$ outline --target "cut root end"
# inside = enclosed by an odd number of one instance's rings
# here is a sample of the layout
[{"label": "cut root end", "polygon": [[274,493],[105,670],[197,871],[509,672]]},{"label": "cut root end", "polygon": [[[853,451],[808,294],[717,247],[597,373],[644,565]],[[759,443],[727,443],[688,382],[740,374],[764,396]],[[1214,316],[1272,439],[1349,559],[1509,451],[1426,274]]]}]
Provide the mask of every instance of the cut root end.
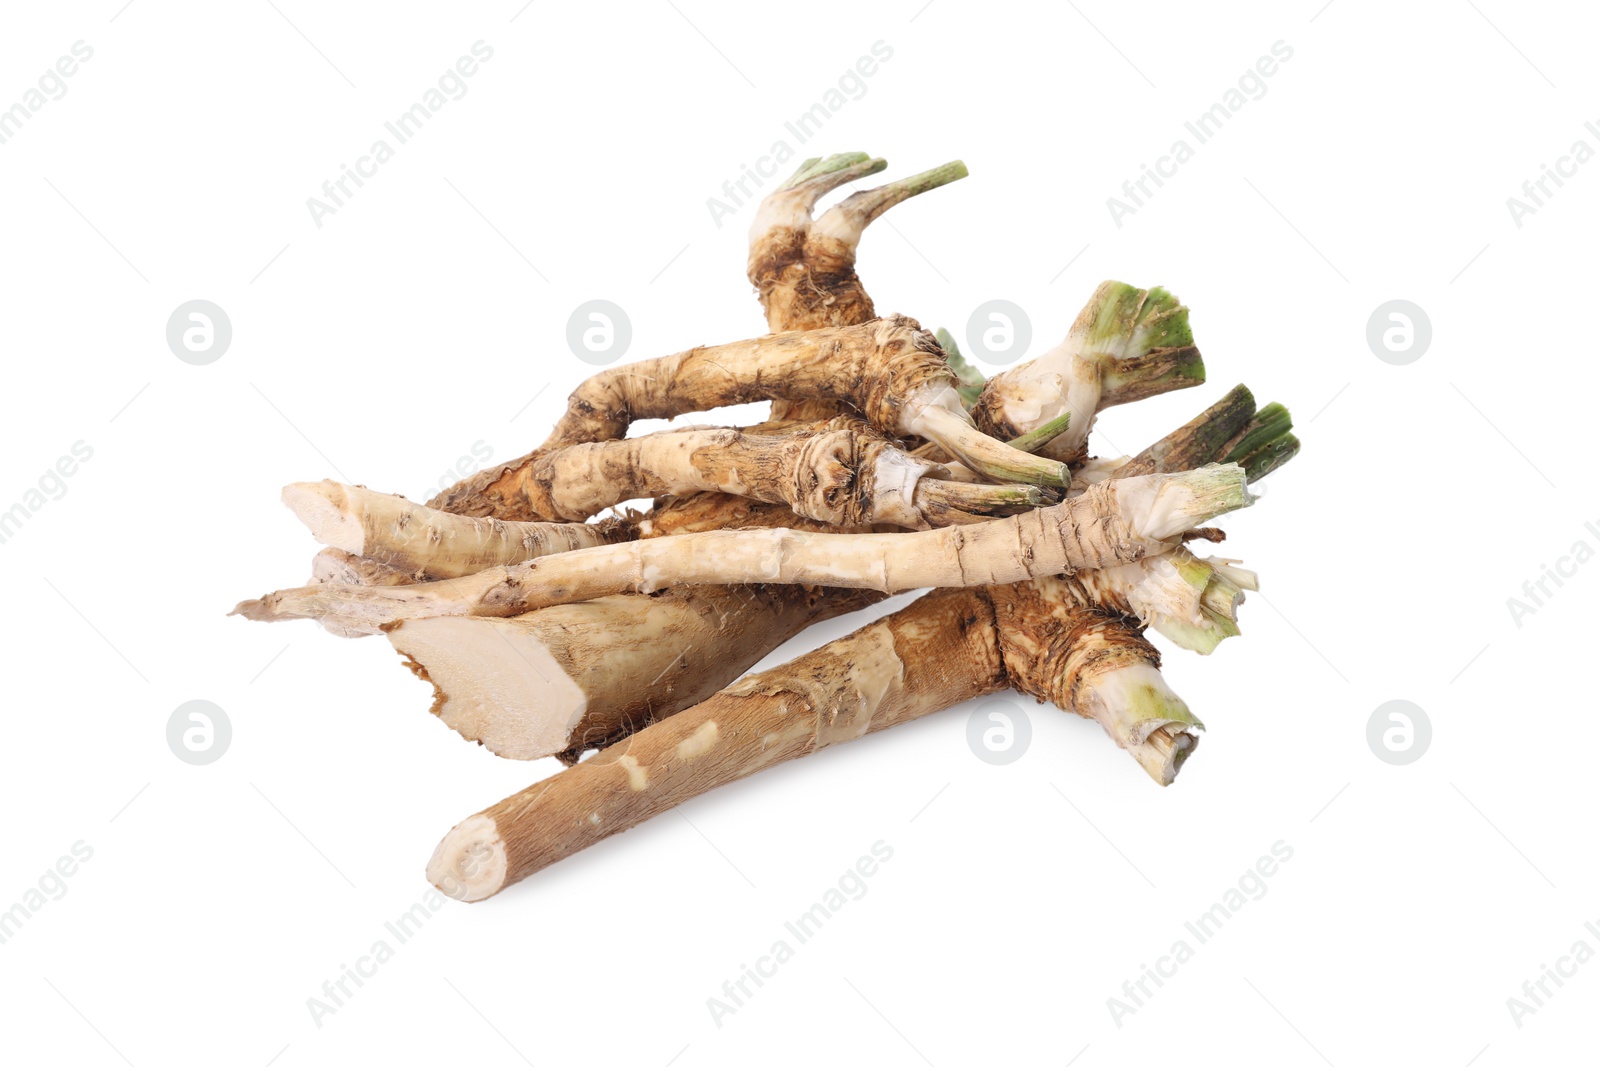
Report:
[{"label": "cut root end", "polygon": [[388,630],[388,638],[397,651],[423,667],[438,693],[435,710],[441,720],[468,740],[478,742],[500,757],[530,761],[568,749],[587,705],[584,692],[551,650],[536,620],[443,617],[411,620]]},{"label": "cut root end", "polygon": [[306,526],[318,542],[357,556],[365,555],[365,536],[362,524],[351,503],[345,486],[329,480],[314,483],[305,482],[286,485],[281,492],[281,500]]},{"label": "cut root end", "polygon": [[1252,499],[1248,492],[1246,471],[1234,464],[1209,464],[1195,470],[1154,475],[1136,481],[1131,479],[1112,482],[1118,488],[1118,500],[1125,514],[1143,536],[1156,539],[1171,539],[1220,515],[1248,506]]},{"label": "cut root end", "polygon": [[1158,668],[1151,664],[1134,664],[1101,673],[1089,679],[1089,711],[1118,745],[1130,752],[1150,777],[1161,785],[1169,785],[1197,742],[1197,735],[1205,727],[1166,683]]},{"label": "cut root end", "polygon": [[467,902],[480,901],[498,893],[506,884],[508,868],[507,850],[492,816],[478,813],[457,825],[441,840],[427,866],[426,875],[429,881],[448,897]]},{"label": "cut root end", "polygon": [[1145,743],[1132,750],[1132,754],[1153,780],[1163,786],[1172,784],[1183,764],[1198,746],[1199,736],[1194,729],[1177,724],[1167,724],[1154,731]]}]

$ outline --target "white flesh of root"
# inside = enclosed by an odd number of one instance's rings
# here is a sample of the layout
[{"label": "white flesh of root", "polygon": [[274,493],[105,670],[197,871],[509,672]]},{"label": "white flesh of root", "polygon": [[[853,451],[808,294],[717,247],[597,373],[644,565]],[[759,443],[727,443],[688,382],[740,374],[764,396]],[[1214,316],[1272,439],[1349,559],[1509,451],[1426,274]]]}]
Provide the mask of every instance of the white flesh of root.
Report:
[{"label": "white flesh of root", "polygon": [[781,642],[809,624],[871,602],[870,595],[840,593],[825,599],[787,588],[763,597],[749,591],[712,606],[689,590],[673,590],[659,596],[619,595],[543,609],[511,618],[437,618],[410,620],[387,631],[391,643],[435,688],[435,714],[448,726],[503,758],[532,759],[602,746],[655,720],[705,700]]},{"label": "white flesh of root", "polygon": [[1102,375],[1099,365],[1079,357],[1078,341],[1071,336],[1038,358],[1011,371],[992,386],[1004,401],[1003,411],[1010,423],[1020,431],[1026,432],[1066,412],[1072,413],[1068,429],[1052,446],[1068,456],[1085,446],[1101,401]]},{"label": "white flesh of root", "polygon": [[465,738],[480,741],[498,756],[514,759],[538,758],[566,750],[589,704],[583,689],[551,654],[537,621],[524,618],[493,619],[451,617],[412,620],[390,631],[392,646],[424,668],[437,693],[435,709],[441,719]]},{"label": "white flesh of root", "polygon": [[497,892],[505,883],[507,871],[507,851],[491,816],[480,814],[465,820],[439,843],[426,868],[426,878],[454,899],[468,902],[483,900]]}]

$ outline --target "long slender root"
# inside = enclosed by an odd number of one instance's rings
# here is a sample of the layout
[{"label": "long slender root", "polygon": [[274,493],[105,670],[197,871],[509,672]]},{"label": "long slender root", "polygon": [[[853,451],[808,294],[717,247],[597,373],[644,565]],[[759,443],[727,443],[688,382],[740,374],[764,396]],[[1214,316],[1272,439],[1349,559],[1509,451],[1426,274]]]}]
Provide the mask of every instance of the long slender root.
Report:
[{"label": "long slender root", "polygon": [[411,586],[381,588],[323,585],[283,591],[240,604],[234,612],[259,620],[334,617],[349,628],[376,631],[399,620],[446,615],[509,616],[542,607],[629,591],[646,592],[676,584],[767,582],[874,589],[886,593],[929,587],[996,584],[1131,562],[1172,549],[1185,530],[1249,503],[1243,472],[1238,466],[1213,465],[1197,470],[1104,482],[1061,504],[977,525],[901,534],[818,534],[785,530],[718,531],[605,546],[549,556],[456,579]]},{"label": "long slender root", "polygon": [[1003,688],[1006,683],[991,613],[986,625],[964,625],[965,596],[936,592],[889,616],[780,667],[754,675],[687,710],[655,724],[459,824],[442,840],[427,868],[435,885],[452,875],[465,887],[459,899],[480,900],[552,863],[718,786],[771,766]]},{"label": "long slender root", "polygon": [[460,823],[441,841],[427,867],[431,882],[460,885],[459,900],[480,901],[567,856],[713,789],[783,762],[1013,686],[1094,719],[1158,781],[1169,784],[1202,726],[1160,679],[1155,651],[1116,618],[1073,602],[1070,587],[1049,581],[988,589],[940,590],[780,667],[755,674],[685,711],[661,721]]}]

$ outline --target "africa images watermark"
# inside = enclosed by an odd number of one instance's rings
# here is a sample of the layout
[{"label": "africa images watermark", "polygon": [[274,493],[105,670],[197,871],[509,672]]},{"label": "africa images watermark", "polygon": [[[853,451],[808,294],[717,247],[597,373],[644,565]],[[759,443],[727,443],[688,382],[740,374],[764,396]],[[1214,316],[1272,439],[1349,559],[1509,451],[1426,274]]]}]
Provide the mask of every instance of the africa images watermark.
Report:
[{"label": "africa images watermark", "polygon": [[[1587,538],[1580,538],[1572,544],[1569,552],[1557,558],[1554,565],[1541,564],[1541,574],[1536,578],[1525,580],[1521,587],[1522,597],[1508,597],[1506,603],[1512,619],[1518,629],[1522,627],[1524,618],[1537,613],[1564,583],[1563,579],[1571,579],[1575,577],[1580,566],[1596,557],[1596,549]],[[1600,524],[1590,521],[1585,523],[1585,532],[1600,543]]]},{"label": "africa images watermark", "polygon": [[716,227],[721,229],[724,219],[732,216],[759,192],[767,180],[777,175],[783,166],[798,155],[795,145],[803,145],[823,129],[826,123],[851,100],[860,100],[868,91],[867,80],[895,55],[893,48],[881,39],[870,45],[870,54],[861,56],[839,76],[835,85],[826,90],[819,101],[792,120],[784,123],[785,136],[775,140],[767,153],[757,158],[753,166],[741,164],[740,176],[722,183],[721,196],[707,197],[706,206]]},{"label": "africa images watermark", "polygon": [[720,997],[708,997],[706,1003],[713,1022],[720,1030],[726,1017],[733,1015],[764,985],[764,980],[776,977],[779,967],[794,958],[797,947],[810,941],[832,917],[844,908],[848,902],[861,900],[867,893],[867,882],[894,854],[893,848],[881,839],[870,845],[870,855],[861,855],[812,906],[784,925],[787,937],[781,937],[774,942],[767,953],[757,958],[753,967],[741,963],[739,977],[723,982]]},{"label": "africa images watermark", "polygon": [[1106,203],[1111,219],[1118,229],[1122,228],[1124,218],[1134,214],[1154,196],[1153,184],[1157,190],[1178,173],[1178,168],[1195,157],[1196,148],[1216,136],[1232,118],[1252,100],[1259,100],[1268,93],[1267,80],[1278,72],[1280,64],[1288,62],[1294,55],[1293,48],[1281,39],[1271,44],[1270,55],[1263,55],[1237,79],[1236,87],[1227,88],[1219,100],[1191,121],[1184,122],[1184,128],[1195,141],[1194,146],[1183,136],[1174,141],[1168,153],[1157,158],[1154,165],[1142,164],[1140,176],[1123,182],[1122,192],[1125,199],[1114,196],[1108,197]]},{"label": "africa images watermark", "polygon": [[317,229],[323,228],[325,217],[336,213],[365,184],[363,180],[376,177],[379,167],[394,158],[397,148],[409,142],[450,100],[461,100],[468,92],[467,80],[478,73],[480,63],[486,63],[495,56],[493,48],[480,39],[470,46],[470,55],[462,55],[422,95],[419,100],[383,126],[395,143],[381,137],[372,143],[367,153],[357,158],[354,167],[341,163],[341,175],[322,183],[323,199],[313,195],[305,201],[311,218]]},{"label": "africa images watermark", "polygon": [[[448,873],[439,887],[430,889],[421,900],[392,921],[383,923],[386,936],[376,939],[365,954],[357,957],[353,966],[341,963],[339,976],[324,981],[320,991],[322,995],[308,997],[305,1004],[317,1029],[325,1026],[325,1019],[341,1010],[365,984],[365,980],[376,977],[380,967],[395,958],[397,947],[406,944],[445,906],[447,898],[459,898],[465,895],[465,887]],[[470,876],[478,864],[491,861],[491,852],[487,844],[480,843],[469,850],[463,861],[463,871]]]},{"label": "africa images watermark", "polygon": [[26,89],[18,102],[0,111],[0,144],[6,144],[19,133],[25,124],[51,101],[58,101],[68,93],[67,80],[78,72],[81,63],[86,63],[94,56],[94,49],[81,39],[70,46],[70,55],[63,55],[37,79],[36,86]]},{"label": "africa images watermark", "polygon": [[1120,998],[1114,995],[1107,999],[1107,1008],[1117,1028],[1122,1028],[1124,1018],[1137,1013],[1164,984],[1164,979],[1172,979],[1178,972],[1178,967],[1194,958],[1197,946],[1207,944],[1248,902],[1262,899],[1268,891],[1267,882],[1294,854],[1291,846],[1280,840],[1271,845],[1270,855],[1263,855],[1238,878],[1236,885],[1226,890],[1219,901],[1192,921],[1184,922],[1184,929],[1194,940],[1194,946],[1182,936],[1173,943],[1168,953],[1157,958],[1154,965],[1141,964],[1140,977],[1123,982]]},{"label": "africa images watermark", "polygon": [[[1577,976],[1578,968],[1596,957],[1596,950],[1585,938],[1580,938],[1572,944],[1569,952],[1557,958],[1554,965],[1542,964],[1539,978],[1526,980],[1521,987],[1521,997],[1513,996],[1507,998],[1506,1005],[1515,1027],[1521,1029],[1527,1016],[1536,1014],[1565,984],[1565,980]],[[1584,923],[1584,932],[1600,941],[1600,925],[1593,921]]]},{"label": "africa images watermark", "polygon": [[487,467],[494,454],[493,448],[480,438],[470,446],[470,455],[459,456],[453,465],[446,468],[436,481],[436,489],[442,493],[473,472]]},{"label": "africa images watermark", "polygon": [[[1517,229],[1523,228],[1526,218],[1537,213],[1565,184],[1563,179],[1576,177],[1580,166],[1595,158],[1596,150],[1587,140],[1580,138],[1573,142],[1568,153],[1557,158],[1553,169],[1550,164],[1541,163],[1541,172],[1538,177],[1523,181],[1520,191],[1525,199],[1514,196],[1508,197],[1506,203],[1511,219]],[[1594,120],[1584,123],[1585,131],[1600,142],[1600,127]]]},{"label": "africa images watermark", "polygon": [[67,480],[75,475],[82,465],[94,455],[93,448],[80,439],[71,446],[69,455],[62,455],[40,475],[35,486],[26,490],[19,501],[0,513],[0,545],[12,540],[33,515],[44,508],[48,502],[62,499],[68,492]]},{"label": "africa images watermark", "polygon": [[26,890],[19,901],[0,913],[0,945],[9,942],[35,914],[44,908],[48,902],[61,900],[68,892],[67,880],[75,875],[83,863],[87,863],[94,855],[93,848],[80,839],[71,845],[70,854],[63,855],[37,879],[36,885]]}]

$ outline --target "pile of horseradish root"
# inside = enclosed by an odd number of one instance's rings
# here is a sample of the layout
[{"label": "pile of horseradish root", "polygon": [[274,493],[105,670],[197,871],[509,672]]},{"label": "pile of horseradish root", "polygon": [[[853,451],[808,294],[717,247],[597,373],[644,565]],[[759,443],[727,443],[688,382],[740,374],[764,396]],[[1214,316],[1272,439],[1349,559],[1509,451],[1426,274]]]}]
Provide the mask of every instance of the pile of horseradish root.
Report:
[{"label": "pile of horseradish root", "polygon": [[[1237,632],[1236,609],[1256,578],[1233,561],[1197,556],[1187,545],[1223,537],[1207,521],[1251,502],[1246,486],[1290,459],[1299,448],[1282,405],[1258,406],[1242,385],[1133,458],[1087,457],[1088,433],[1099,410],[1204,382],[1185,307],[1167,291],[1103,283],[1055,349],[986,381],[961,359],[952,340],[898,314],[879,318],[854,265],[863,229],[897,203],[966,175],[960,162],[849,196],[814,218],[821,197],[886,165],[861,153],[810,160],[759,206],[747,263],[772,333],[610,368],[578,385],[548,440],[530,455],[471,476],[427,504],[330,481],[289,485],[282,498],[324,546],[311,583],[240,604],[235,612],[256,620],[314,619],[339,635],[383,634],[436,692],[432,711],[462,735],[509,759],[557,756],[567,768],[459,823],[437,847],[428,877],[456,899],[480,900],[581,849],[717,787],[781,762],[1009,688],[1094,720],[1160,784],[1172,782],[1202,724],[1164,682],[1145,627],[1202,654]],[[748,668],[806,627],[917,588],[930,593],[782,666],[743,677]],[[771,400],[769,421],[744,428],[693,427],[628,437],[630,422]],[[606,510],[647,497],[650,510],[597,519]]]}]

